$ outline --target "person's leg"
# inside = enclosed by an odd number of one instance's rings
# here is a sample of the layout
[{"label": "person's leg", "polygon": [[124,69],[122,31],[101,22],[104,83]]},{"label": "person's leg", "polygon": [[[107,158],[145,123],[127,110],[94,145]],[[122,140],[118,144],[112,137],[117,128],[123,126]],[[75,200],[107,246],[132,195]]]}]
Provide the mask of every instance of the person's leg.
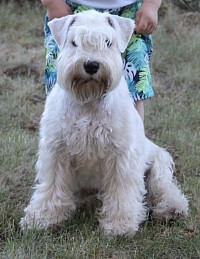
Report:
[{"label": "person's leg", "polygon": [[[153,96],[154,96],[154,92],[152,88],[152,81],[150,69],[150,58],[153,50],[152,39],[151,35],[149,36],[144,36],[135,32],[134,32],[131,38],[126,51],[122,55],[124,63],[124,75],[128,85],[129,90],[133,99],[134,105],[140,116],[144,122],[144,100]],[[120,16],[128,18],[135,19],[137,11],[141,6],[142,3],[141,0],[137,0],[134,4],[124,7],[120,15]]]},{"label": "person's leg", "polygon": [[143,122],[144,122],[144,101],[142,100],[138,100],[140,101],[136,101],[134,105],[135,105],[135,107],[139,114]]},{"label": "person's leg", "polygon": [[[48,24],[49,19],[47,14],[45,17],[44,29],[45,35],[44,43],[45,49],[46,62],[45,65],[45,72],[44,77],[45,89],[46,95],[48,95],[56,83],[57,79],[57,58],[60,52],[57,44],[54,39],[52,35],[49,27]],[[73,12],[74,12],[79,5],[75,4],[74,4],[70,1],[66,1],[68,0],[64,1],[69,5]]]}]

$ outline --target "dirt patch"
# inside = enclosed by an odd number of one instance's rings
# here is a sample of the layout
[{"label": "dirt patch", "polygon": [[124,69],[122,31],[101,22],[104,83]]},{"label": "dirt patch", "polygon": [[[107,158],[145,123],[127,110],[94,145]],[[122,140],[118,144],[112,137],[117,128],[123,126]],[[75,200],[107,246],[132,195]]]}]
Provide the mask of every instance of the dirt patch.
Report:
[{"label": "dirt patch", "polygon": [[6,69],[3,73],[6,75],[12,78],[13,79],[20,76],[25,77],[33,77],[35,81],[38,81],[38,79],[40,76],[40,74],[35,66],[33,65],[27,64],[29,65],[23,64],[21,65],[16,66]]}]

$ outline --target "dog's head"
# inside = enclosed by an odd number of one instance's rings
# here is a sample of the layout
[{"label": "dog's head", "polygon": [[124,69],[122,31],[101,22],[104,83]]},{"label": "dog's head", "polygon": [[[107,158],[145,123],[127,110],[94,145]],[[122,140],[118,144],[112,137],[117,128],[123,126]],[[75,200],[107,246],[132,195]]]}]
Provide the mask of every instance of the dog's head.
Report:
[{"label": "dog's head", "polygon": [[82,103],[86,103],[95,101],[114,89],[118,84],[123,74],[123,67],[121,54],[125,51],[134,29],[134,22],[130,19],[124,18],[106,13],[101,13],[91,10],[80,13],[53,20],[49,23],[50,30],[61,51],[58,61],[58,84],[64,89],[71,92],[72,95],[75,96],[76,100]]}]

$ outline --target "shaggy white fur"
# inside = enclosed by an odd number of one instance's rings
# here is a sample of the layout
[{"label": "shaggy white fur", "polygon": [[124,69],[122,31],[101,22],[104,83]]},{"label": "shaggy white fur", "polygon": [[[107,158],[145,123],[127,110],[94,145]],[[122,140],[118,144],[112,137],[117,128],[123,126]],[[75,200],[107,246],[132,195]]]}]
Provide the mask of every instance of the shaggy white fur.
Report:
[{"label": "shaggy white fur", "polygon": [[[166,218],[176,215],[187,215],[188,207],[188,202],[173,178],[173,162],[171,156],[163,149],[159,147],[146,138],[142,121],[133,105],[123,73],[121,54],[127,46],[134,28],[134,24],[132,20],[94,11],[88,11],[54,20],[49,23],[53,35],[61,50],[58,62],[58,79],[57,84],[47,98],[44,112],[41,120],[39,153],[36,167],[37,171],[35,191],[20,223],[23,228],[45,228],[52,224],[56,224],[69,218],[76,208],[81,198],[80,190],[97,190],[98,197],[102,202],[102,207],[99,216],[100,225],[107,234],[119,235],[128,234],[133,235],[138,230],[139,224],[146,219],[147,209],[145,198],[147,194],[148,205],[156,218]],[[149,171],[147,186],[145,186],[144,176],[146,171]]]}]

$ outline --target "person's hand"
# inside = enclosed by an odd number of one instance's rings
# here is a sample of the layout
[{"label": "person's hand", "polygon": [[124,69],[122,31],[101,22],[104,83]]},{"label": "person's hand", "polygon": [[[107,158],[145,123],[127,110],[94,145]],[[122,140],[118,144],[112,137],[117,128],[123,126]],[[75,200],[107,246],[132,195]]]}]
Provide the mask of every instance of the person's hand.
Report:
[{"label": "person's hand", "polygon": [[[55,18],[58,18],[66,16],[73,13],[72,12],[72,11],[70,7],[66,4],[64,3],[66,2],[61,1],[59,4],[57,3],[54,4],[53,9],[52,7],[47,9],[47,12],[49,20],[51,20]],[[56,0],[55,2],[57,2]]]},{"label": "person's hand", "polygon": [[73,13],[70,7],[62,0],[43,0],[42,2],[44,6],[47,10],[47,12],[49,20],[51,20],[55,18],[58,18],[66,16]]},{"label": "person's hand", "polygon": [[137,11],[136,16],[136,32],[144,35],[148,35],[150,34],[156,29],[158,21],[158,8],[156,8],[153,4],[147,3],[143,3],[142,7]]}]

